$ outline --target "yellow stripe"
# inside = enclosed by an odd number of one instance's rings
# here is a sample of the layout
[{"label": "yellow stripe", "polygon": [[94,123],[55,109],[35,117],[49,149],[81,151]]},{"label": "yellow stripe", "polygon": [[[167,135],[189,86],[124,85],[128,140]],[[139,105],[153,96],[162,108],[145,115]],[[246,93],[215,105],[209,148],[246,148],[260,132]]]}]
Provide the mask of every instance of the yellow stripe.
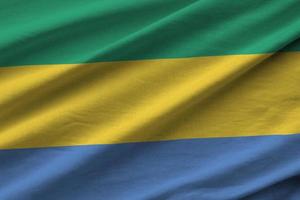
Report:
[{"label": "yellow stripe", "polygon": [[300,132],[300,53],[281,53],[276,55],[271,54],[222,56],[176,59],[170,59],[135,61],[107,62],[88,64],[75,64],[32,66],[0,68],[0,148],[16,148],[118,143],[167,140],[193,138],[222,137],[279,134],[288,134]]}]

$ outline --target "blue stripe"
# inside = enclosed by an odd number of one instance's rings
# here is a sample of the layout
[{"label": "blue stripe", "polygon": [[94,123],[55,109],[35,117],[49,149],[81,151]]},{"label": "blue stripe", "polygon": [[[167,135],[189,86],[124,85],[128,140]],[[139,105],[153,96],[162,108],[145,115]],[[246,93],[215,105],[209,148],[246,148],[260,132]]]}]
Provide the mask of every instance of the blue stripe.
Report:
[{"label": "blue stripe", "polygon": [[6,150],[0,150],[0,199],[7,200],[54,200],[90,200],[94,199],[123,200],[163,200],[167,199],[178,200],[232,200],[236,199],[265,200],[283,199],[288,200],[300,200],[300,134],[296,135],[253,137],[206,139],[180,140],[176,141],[105,145],[49,148]]}]

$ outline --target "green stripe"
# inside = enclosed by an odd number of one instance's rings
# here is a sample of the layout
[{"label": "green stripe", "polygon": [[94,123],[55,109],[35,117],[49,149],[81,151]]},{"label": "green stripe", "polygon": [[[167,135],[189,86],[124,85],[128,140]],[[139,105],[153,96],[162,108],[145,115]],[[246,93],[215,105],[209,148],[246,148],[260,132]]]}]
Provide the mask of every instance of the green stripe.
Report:
[{"label": "green stripe", "polygon": [[29,0],[25,2],[20,0],[14,0],[8,1],[0,0],[0,66],[28,65],[33,64],[82,63],[88,62],[103,61],[169,58],[218,55],[268,53],[278,51],[300,51],[300,41],[296,41],[300,33],[300,1],[290,0],[245,0],[241,1],[223,0],[139,0],[91,0],[86,2],[79,0]]}]

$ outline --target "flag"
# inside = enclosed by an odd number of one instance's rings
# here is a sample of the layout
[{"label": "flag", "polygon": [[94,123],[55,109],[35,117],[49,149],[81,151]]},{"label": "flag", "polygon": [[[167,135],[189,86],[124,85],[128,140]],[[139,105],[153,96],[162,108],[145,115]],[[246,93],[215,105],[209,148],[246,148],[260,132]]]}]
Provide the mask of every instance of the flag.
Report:
[{"label": "flag", "polygon": [[99,1],[59,0],[0,1],[0,199],[7,200],[145,200],[233,200],[244,199],[251,200],[300,199],[300,66],[300,2],[293,0],[246,0],[242,1],[216,0],[103,0]]}]

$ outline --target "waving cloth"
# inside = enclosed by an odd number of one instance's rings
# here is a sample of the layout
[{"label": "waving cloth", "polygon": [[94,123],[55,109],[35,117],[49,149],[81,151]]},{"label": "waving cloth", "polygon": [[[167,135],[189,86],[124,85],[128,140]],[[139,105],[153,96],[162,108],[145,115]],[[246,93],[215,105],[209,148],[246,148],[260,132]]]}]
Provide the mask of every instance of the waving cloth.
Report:
[{"label": "waving cloth", "polygon": [[241,1],[219,0],[91,0],[87,1],[73,0],[9,0],[0,0],[0,199],[7,200],[99,200],[235,200],[239,199],[256,200],[272,200],[276,199],[295,200],[300,199],[300,133],[300,77],[300,0],[245,0]]}]

